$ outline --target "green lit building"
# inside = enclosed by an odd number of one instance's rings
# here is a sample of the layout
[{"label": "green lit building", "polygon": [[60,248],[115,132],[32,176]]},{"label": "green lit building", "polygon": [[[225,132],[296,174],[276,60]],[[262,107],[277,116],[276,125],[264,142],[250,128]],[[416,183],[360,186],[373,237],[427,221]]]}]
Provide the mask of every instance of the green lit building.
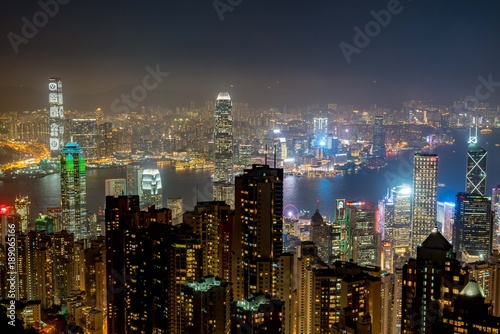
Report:
[{"label": "green lit building", "polygon": [[60,160],[61,177],[60,175],[61,197],[62,221],[63,228],[75,234],[75,239],[78,240],[86,237],[88,230],[86,203],[86,172],[85,159],[83,155],[83,151],[77,142],[68,142],[61,151]]}]

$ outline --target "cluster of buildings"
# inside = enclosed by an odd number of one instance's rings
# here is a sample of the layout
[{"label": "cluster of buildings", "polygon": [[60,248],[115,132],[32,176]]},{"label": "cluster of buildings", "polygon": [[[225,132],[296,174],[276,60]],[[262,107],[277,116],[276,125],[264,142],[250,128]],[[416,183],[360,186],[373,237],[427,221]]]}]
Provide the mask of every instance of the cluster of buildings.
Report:
[{"label": "cluster of buildings", "polygon": [[[29,198],[19,197],[14,208],[0,206],[0,304],[6,307],[14,300],[20,325],[40,332],[129,333],[356,333],[361,334],[394,333],[498,333],[500,329],[500,262],[497,213],[500,191],[495,190],[492,198],[485,196],[486,151],[477,145],[477,127],[469,138],[466,190],[457,194],[454,212],[437,202],[438,155],[415,153],[413,168],[413,184],[394,187],[380,203],[336,200],[333,222],[326,221],[317,209],[306,228],[283,216],[283,184],[285,170],[276,166],[280,157],[285,161],[289,147],[281,137],[268,143],[274,147],[274,167],[264,162],[235,173],[235,146],[233,112],[233,104],[228,93],[220,93],[214,106],[215,123],[211,150],[214,163],[213,201],[198,202],[192,211],[183,211],[181,198],[167,199],[166,209],[161,196],[162,183],[158,169],[127,165],[126,178],[106,180],[105,213],[100,220],[86,212],[86,151],[75,139],[67,141],[64,136],[63,114],[54,112],[63,108],[60,79],[50,79],[51,137],[51,153],[60,160],[61,184],[61,208],[50,208],[33,223],[29,221]],[[313,120],[314,134],[305,146],[321,159],[342,148],[328,132],[328,119],[316,116]],[[385,158],[387,130],[382,117],[376,117],[370,128],[373,144],[367,157],[371,166],[379,166]],[[9,225],[15,226],[15,271],[8,267],[7,238]],[[15,272],[15,298],[8,297],[9,277]]]}]

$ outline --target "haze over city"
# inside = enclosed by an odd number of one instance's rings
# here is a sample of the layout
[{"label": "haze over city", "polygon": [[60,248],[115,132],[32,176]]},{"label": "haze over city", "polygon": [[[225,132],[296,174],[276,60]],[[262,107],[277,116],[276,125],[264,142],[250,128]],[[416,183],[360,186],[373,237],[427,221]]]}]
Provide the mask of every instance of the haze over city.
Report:
[{"label": "haze over city", "polygon": [[[236,101],[247,102],[256,107],[271,106],[293,106],[334,102],[362,107],[375,104],[397,109],[403,101],[412,99],[427,100],[446,104],[473,94],[480,76],[492,74],[494,83],[500,81],[500,66],[498,61],[500,24],[497,15],[500,5],[497,1],[472,2],[468,1],[325,1],[315,2],[293,1],[233,1],[233,6],[224,1],[153,1],[146,4],[136,1],[61,1],[57,12],[23,42],[14,47],[7,34],[12,33],[23,38],[23,17],[33,24],[33,16],[43,9],[34,1],[12,1],[0,15],[3,40],[0,50],[0,111],[26,110],[44,107],[44,91],[46,79],[55,75],[65,80],[66,107],[70,109],[91,110],[101,106],[105,111],[116,97],[142,81],[146,67],[160,65],[162,70],[170,73],[169,78],[148,95],[144,103],[155,105],[176,106],[192,101],[202,102],[213,98],[220,91],[229,91]],[[347,62],[340,46],[343,42],[355,46],[356,27],[365,32],[366,25],[375,19],[372,13],[387,10],[389,5],[395,5],[389,23],[374,29],[368,44],[351,55],[351,63]],[[491,103],[499,103],[498,93],[490,97]]]}]

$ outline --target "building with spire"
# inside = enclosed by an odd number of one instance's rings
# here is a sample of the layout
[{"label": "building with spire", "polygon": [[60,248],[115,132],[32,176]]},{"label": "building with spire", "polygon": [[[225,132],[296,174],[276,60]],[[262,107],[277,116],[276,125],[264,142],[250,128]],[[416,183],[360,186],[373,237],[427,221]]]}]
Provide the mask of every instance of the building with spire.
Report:
[{"label": "building with spire", "polygon": [[75,234],[75,241],[86,237],[89,231],[88,228],[86,202],[86,163],[83,152],[78,143],[74,142],[68,142],[60,152],[60,164],[61,174],[60,178],[62,219],[63,229]]},{"label": "building with spire", "polygon": [[230,95],[226,92],[222,92],[218,95],[215,107],[214,154],[213,196],[215,201],[224,201],[234,209],[234,187],[233,152],[233,129],[232,106]]},{"label": "building with spire", "polygon": [[486,173],[487,151],[485,150],[477,144],[478,140],[477,133],[477,124],[474,119],[475,129],[469,128],[469,135],[467,155],[466,178],[466,193],[482,195],[483,197],[486,193]]}]

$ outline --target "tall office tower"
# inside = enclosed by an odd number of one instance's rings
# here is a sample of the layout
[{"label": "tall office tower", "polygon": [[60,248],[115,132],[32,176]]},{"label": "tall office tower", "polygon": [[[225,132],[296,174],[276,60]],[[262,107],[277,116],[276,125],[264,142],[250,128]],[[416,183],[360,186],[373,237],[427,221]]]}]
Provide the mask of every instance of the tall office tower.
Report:
[{"label": "tall office tower", "polygon": [[145,169],[142,174],[141,195],[141,208],[146,208],[153,205],[157,208],[163,207],[162,192],[162,183],[161,176],[159,171],[156,167],[155,169]]},{"label": "tall office tower", "polygon": [[393,273],[394,271],[394,254],[393,245],[388,241],[383,241],[381,247],[381,268],[389,273]]},{"label": "tall office tower", "polygon": [[87,160],[93,160],[98,158],[98,134],[97,123],[96,119],[71,119],[71,131],[70,133],[73,141],[78,143],[82,149],[85,156]]},{"label": "tall office tower", "polygon": [[[326,117],[314,117],[313,120],[313,134],[319,139],[325,139],[328,132],[328,118]],[[319,142],[316,143],[319,144]]]},{"label": "tall office tower", "polygon": [[62,220],[63,228],[75,235],[75,239],[78,240],[86,237],[88,233],[88,227],[86,205],[86,170],[85,159],[83,155],[83,151],[76,142],[68,142],[61,151],[60,156],[60,162],[61,174],[60,178],[61,192],[61,198]]},{"label": "tall office tower", "polygon": [[350,242],[352,246],[352,257],[353,261],[361,266],[365,266],[370,265],[379,267],[380,263],[381,237],[376,225],[376,211],[377,207],[372,203],[357,201],[355,202],[347,202],[347,207],[350,213],[350,218],[351,238]]},{"label": "tall office tower", "polygon": [[29,225],[30,213],[30,209],[29,211],[30,205],[29,197],[28,195],[26,196],[16,197],[15,202],[15,207],[16,213],[20,215],[21,223],[21,232],[26,233],[27,233]]},{"label": "tall office tower", "polygon": [[486,261],[492,250],[491,245],[492,224],[491,199],[485,196],[466,193],[457,193],[455,208],[454,236],[453,240],[454,250],[457,254],[457,258],[465,262]]},{"label": "tall office tower", "polygon": [[432,154],[416,153],[414,157],[413,184],[412,214],[411,233],[411,254],[414,258],[417,252],[417,247],[429,236],[436,224],[437,187],[438,165],[438,155]]},{"label": "tall office tower", "polygon": [[104,243],[106,238],[100,236],[98,239],[91,242],[90,247],[83,250],[83,267],[84,269],[82,274],[84,279],[82,279],[83,286],[81,290],[86,291],[86,305],[94,307],[102,312],[106,306],[105,301],[103,304],[104,295],[106,291],[105,286],[105,275],[104,271],[105,263],[105,256],[106,248]]},{"label": "tall office tower", "polygon": [[402,309],[402,316],[401,333],[436,333],[436,326],[443,308],[451,305],[468,281],[468,273],[455,258],[451,244],[434,228],[427,238],[417,249],[417,257],[409,259],[403,268]]},{"label": "tall office tower", "polygon": [[500,250],[500,185],[498,185],[492,189],[492,195],[491,199],[492,203],[492,208],[494,219],[492,235],[492,249],[496,250]]},{"label": "tall office tower", "polygon": [[104,158],[108,158],[112,157],[114,152],[113,145],[113,134],[112,123],[108,122],[103,123],[98,123],[98,158],[102,159]]},{"label": "tall office tower", "polygon": [[[233,282],[243,281],[243,290],[235,289],[234,298],[245,298],[258,292],[266,293],[272,295],[273,278],[275,277],[276,262],[282,254],[283,242],[283,170],[272,168],[266,165],[253,165],[252,169],[245,169],[243,174],[239,175],[235,180],[236,193],[235,194],[237,206],[235,208],[235,241],[234,246],[235,256],[239,259],[233,265]],[[234,277],[235,270],[243,269],[235,275],[242,277]]]},{"label": "tall office tower", "polygon": [[311,236],[310,240],[315,243],[318,250],[318,255],[323,261],[328,262],[330,254],[330,242],[329,238],[331,226],[327,225],[323,218],[319,212],[318,208],[311,218],[311,230],[310,234]]},{"label": "tall office tower", "polygon": [[392,217],[387,225],[387,219],[386,217],[385,240],[390,241],[394,249],[395,261],[394,265],[397,267],[401,266],[407,258],[409,254],[409,245],[411,225],[411,190],[409,186],[405,185],[401,185],[391,189],[391,197],[393,205]]},{"label": "tall office tower", "polygon": [[490,301],[486,297],[484,292],[478,282],[471,280],[460,293],[450,307],[445,308],[443,315],[436,332],[443,333],[497,333],[500,327],[500,317],[491,315],[491,310],[492,306]]},{"label": "tall office tower", "polygon": [[225,201],[232,209],[235,205],[234,198],[234,182],[233,159],[233,130],[232,103],[229,94],[225,92],[222,92],[218,95],[215,107],[214,158],[213,196],[215,201]]},{"label": "tall office tower", "polygon": [[466,193],[482,195],[486,195],[486,173],[487,151],[485,150],[477,144],[477,123],[473,134],[472,126],[469,130],[469,137],[467,155],[466,182]]},{"label": "tall office tower", "polygon": [[182,197],[178,197],[176,198],[167,198],[167,202],[166,204],[167,208],[171,210],[172,212],[172,224],[175,225],[182,223],[183,211],[183,199]]},{"label": "tall office tower", "polygon": [[455,203],[445,202],[437,202],[437,215],[438,229],[443,235],[447,240],[451,241],[453,237],[453,229],[455,214]]},{"label": "tall office tower", "polygon": [[213,276],[208,276],[199,281],[186,283],[183,289],[186,299],[186,308],[191,312],[187,312],[191,315],[191,325],[188,325],[188,333],[230,334],[231,330],[230,306],[231,302],[231,291],[229,283],[223,281]]},{"label": "tall office tower", "polygon": [[330,254],[328,262],[330,265],[339,260],[342,261],[350,260],[352,252],[352,246],[350,241],[351,237],[350,214],[349,210],[347,208],[345,199],[337,199],[336,202],[335,218],[331,225],[330,238]]},{"label": "tall office tower", "polygon": [[383,116],[375,116],[374,124],[373,129],[373,137],[372,141],[373,145],[373,149],[372,151],[375,158],[385,159],[386,155],[385,140],[386,140],[385,129],[383,122]]},{"label": "tall office tower", "polygon": [[62,82],[61,78],[49,78],[49,125],[50,130],[49,147],[52,158],[59,158],[61,148],[65,146],[64,133],[64,110],[63,105]]},{"label": "tall office tower", "polygon": [[127,185],[126,179],[119,178],[117,179],[106,179],[105,182],[105,196],[115,196],[126,195],[127,193],[127,189],[126,185]]},{"label": "tall office tower", "polygon": [[126,168],[127,191],[127,195],[137,195],[142,196],[142,176],[143,170],[140,166],[140,165],[133,164],[131,165],[127,165]]}]

